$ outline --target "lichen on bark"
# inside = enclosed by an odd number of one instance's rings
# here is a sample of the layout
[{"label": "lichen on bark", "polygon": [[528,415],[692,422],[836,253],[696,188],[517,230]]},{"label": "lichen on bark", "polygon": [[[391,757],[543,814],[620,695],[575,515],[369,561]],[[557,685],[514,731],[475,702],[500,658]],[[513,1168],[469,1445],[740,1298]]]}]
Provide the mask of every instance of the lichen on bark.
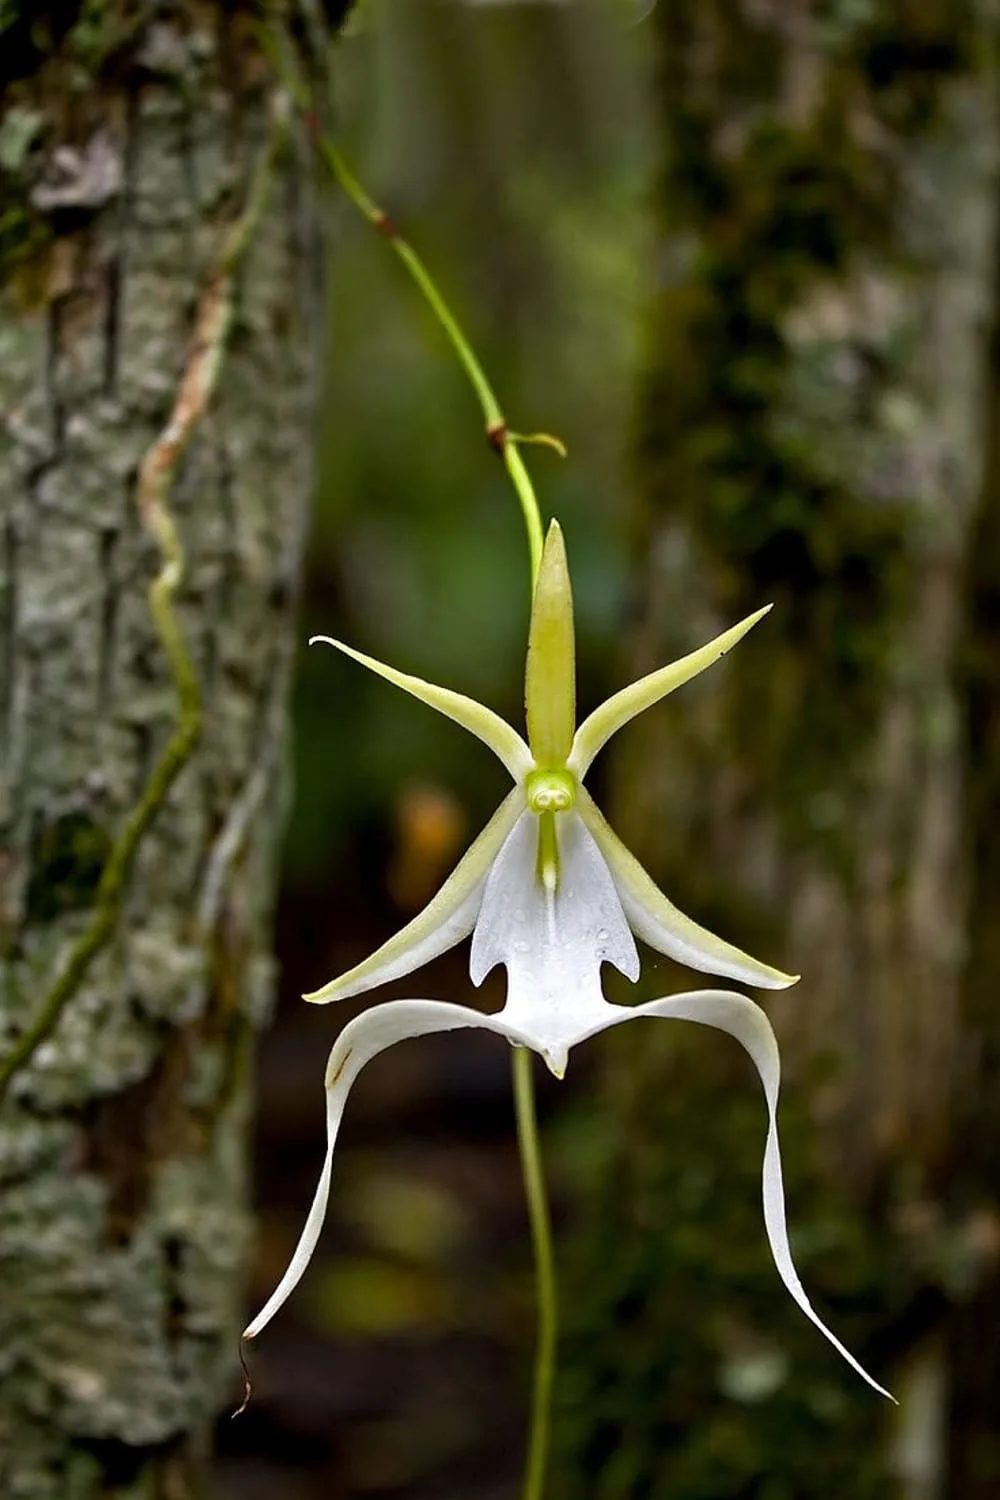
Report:
[{"label": "lichen on bark", "polygon": [[[276,168],[271,199],[235,275],[235,314],[218,393],[185,452],[169,496],[188,563],[176,607],[204,700],[203,740],[138,848],[117,924],[50,1035],[12,1080],[0,1117],[0,1489],[13,1500],[190,1495],[208,1422],[235,1383],[237,1299],[247,1235],[244,1168],[248,1047],[271,1002],[270,913],[284,790],[284,726],[299,561],[310,476],[318,330],[316,226],[307,156],[294,140]],[[148,587],[159,558],[136,507],[137,471],[171,410],[187,360],[195,310],[266,142],[271,78],[239,8],[83,6],[75,29],[50,37],[51,55],[34,58],[14,16],[0,44],[5,66],[21,68],[4,95],[0,142],[18,110],[22,155],[10,154],[34,228],[0,270],[0,1057],[22,1032],[87,921],[98,873],[177,719],[176,692],[149,612]],[[89,67],[88,88],[62,95],[50,84]],[[83,55],[79,25],[112,19],[125,29],[92,31]]]}]

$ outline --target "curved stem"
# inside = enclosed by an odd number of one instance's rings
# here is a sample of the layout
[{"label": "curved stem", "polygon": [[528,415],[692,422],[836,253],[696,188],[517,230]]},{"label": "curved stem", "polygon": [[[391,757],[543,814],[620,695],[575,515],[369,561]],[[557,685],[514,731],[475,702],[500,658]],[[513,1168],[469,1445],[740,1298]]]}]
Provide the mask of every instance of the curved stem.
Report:
[{"label": "curved stem", "polygon": [[520,454],[516,442],[505,432],[502,449],[504,462],[520,501],[528,538],[530,560],[532,591],[536,582],[541,560],[544,538],[540,511],[530,476]]},{"label": "curved stem", "polygon": [[525,1048],[515,1047],[512,1061],[517,1129],[535,1261],[538,1313],[530,1434],[522,1500],[541,1500],[548,1456],[552,1389],[555,1371],[558,1324],[557,1286],[550,1219],[537,1122],[532,1053]]},{"label": "curved stem", "polygon": [[333,145],[321,135],[317,137],[317,147],[341,188],[369,222],[387,238],[419,289],[427,304],[450,341],[479,401],[490,442],[501,454],[519,500],[527,534],[533,588],[540,562],[543,544],[543,529],[539,505],[532,481],[519,451],[517,439],[511,435],[494,390],[464,331],[438,290],[433,278],[416,251],[400,234],[386,213],[368,196]]}]

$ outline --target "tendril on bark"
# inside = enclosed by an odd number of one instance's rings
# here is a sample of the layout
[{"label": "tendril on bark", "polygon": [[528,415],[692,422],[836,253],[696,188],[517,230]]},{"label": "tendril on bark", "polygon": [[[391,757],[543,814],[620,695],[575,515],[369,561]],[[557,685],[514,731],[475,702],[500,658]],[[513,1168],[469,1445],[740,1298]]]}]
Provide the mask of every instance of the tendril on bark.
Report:
[{"label": "tendril on bark", "polygon": [[94,908],[87,923],[69,951],[36,1014],[0,1064],[0,1103],[15,1075],[25,1068],[52,1031],[117,927],[125,889],[139,846],[200,740],[203,716],[200,686],[173,603],[183,578],[185,561],[181,539],[170,506],[170,494],[182,456],[218,388],[232,318],[236,271],[263,215],[274,170],[288,132],[289,106],[283,90],[272,98],[268,138],[255,169],[243,211],[227,231],[199,300],[188,356],[168,422],[147,451],[140,468],[136,491],[137,510],[160,551],[160,568],[149,589],[150,610],[177,697],[177,722],[110,852],[97,889]]}]

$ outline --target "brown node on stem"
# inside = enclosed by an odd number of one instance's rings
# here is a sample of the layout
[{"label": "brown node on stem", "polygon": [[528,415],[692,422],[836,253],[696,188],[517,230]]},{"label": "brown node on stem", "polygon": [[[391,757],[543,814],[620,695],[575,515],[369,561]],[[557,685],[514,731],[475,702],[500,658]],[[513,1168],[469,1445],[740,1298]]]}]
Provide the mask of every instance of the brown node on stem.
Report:
[{"label": "brown node on stem", "polygon": [[398,233],[396,226],[390,217],[384,210],[379,209],[373,214],[371,222],[374,228],[390,239],[396,238]]},{"label": "brown node on stem", "polygon": [[496,422],[487,426],[486,437],[489,444],[496,452],[502,455],[508,438],[508,429],[505,422]]}]

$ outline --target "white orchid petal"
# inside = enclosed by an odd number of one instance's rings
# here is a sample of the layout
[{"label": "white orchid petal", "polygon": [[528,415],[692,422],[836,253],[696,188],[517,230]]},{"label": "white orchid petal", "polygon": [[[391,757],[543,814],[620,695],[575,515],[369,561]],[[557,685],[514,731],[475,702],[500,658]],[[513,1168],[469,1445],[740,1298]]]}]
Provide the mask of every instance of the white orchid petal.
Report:
[{"label": "white orchid petal", "polygon": [[323,635],[310,637],[309,644],[322,643],[330,645],[439,712],[481,740],[491,749],[515,780],[520,780],[532,766],[531,753],[521,736],[499,715],[465,695],[402,672],[359,651],[336,639]]},{"label": "white orchid petal", "polygon": [[627,918],[634,932],[653,948],[692,968],[761,988],[785,988],[796,983],[800,976],[788,974],[761,962],[721,939],[682,913],[658,888],[631,852],[614,832],[584,787],[577,791],[577,811],[596,841],[611,872]]},{"label": "white orchid petal", "polygon": [[569,767],[580,779],[584,776],[598,753],[616,732],[639,714],[710,666],[733,647],[773,607],[768,604],[699,649],[638,680],[615,694],[594,710],[577,730],[568,762]]},{"label": "white orchid petal", "polygon": [[615,1016],[589,1029],[585,1036],[591,1036],[614,1025],[646,1016],[686,1020],[727,1032],[739,1042],[756,1066],[764,1090],[769,1119],[763,1163],[762,1186],[765,1227],[774,1262],[784,1285],[800,1308],[859,1375],[880,1394],[894,1401],[892,1394],[874,1380],[828,1328],[813,1308],[795,1269],[788,1240],[783,1183],[777,1125],[777,1109],[780,1080],[780,1058],[776,1039],[764,1011],[747,997],[725,991],[710,990],[686,993],[653,1001],[634,1007],[612,1007]]},{"label": "white orchid petal", "polygon": [[408,974],[458,943],[472,931],[482,902],[483,888],[491,866],[524,807],[523,791],[513,789],[433,899],[409,924],[387,941],[373,955],[318,990],[303,996],[308,1002],[323,1003],[347,998]]},{"label": "white orchid petal", "polygon": [[527,1034],[557,1072],[573,1039],[590,1024],[601,1020],[610,1009],[601,990],[600,965],[608,961],[633,981],[639,974],[638,954],[610,874],[591,835],[573,811],[556,815],[559,877],[554,891],[546,889],[537,873],[538,817],[527,811],[518,820],[489,872],[472,941],[470,976],[477,986],[497,963],[507,966],[508,996],[504,1014]]},{"label": "white orchid petal", "polygon": [[286,1270],[273,1294],[243,1332],[243,1339],[254,1339],[269,1323],[298,1284],[314,1252],[326,1215],[336,1140],[349,1091],[363,1067],[380,1052],[402,1040],[426,1034],[465,1028],[483,1028],[500,1035],[514,1045],[530,1045],[529,1039],[498,1016],[488,1016],[462,1006],[426,1000],[402,1000],[376,1006],[349,1022],[331,1049],[326,1072],[327,1111],[326,1116],[327,1145],[320,1180],[301,1235]]}]

